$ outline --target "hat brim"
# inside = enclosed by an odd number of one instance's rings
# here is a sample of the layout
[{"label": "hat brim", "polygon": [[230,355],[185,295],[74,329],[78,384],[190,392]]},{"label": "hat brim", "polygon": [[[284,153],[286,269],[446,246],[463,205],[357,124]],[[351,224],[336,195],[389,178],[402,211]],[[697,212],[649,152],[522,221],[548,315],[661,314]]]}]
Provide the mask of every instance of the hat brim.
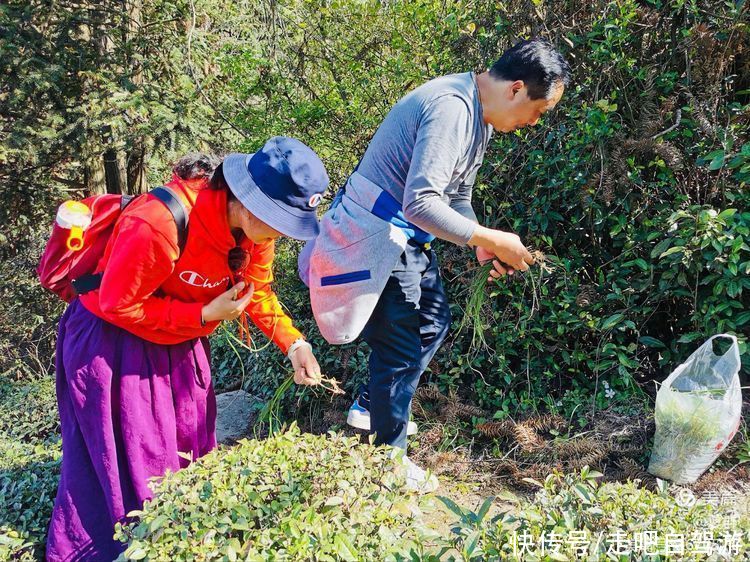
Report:
[{"label": "hat brim", "polygon": [[275,230],[288,237],[300,240],[310,240],[316,238],[319,232],[318,220],[314,210],[306,211],[287,205],[268,196],[256,184],[248,170],[248,163],[253,154],[231,154],[224,159],[223,164],[224,177],[231,191],[244,207],[259,219]]}]

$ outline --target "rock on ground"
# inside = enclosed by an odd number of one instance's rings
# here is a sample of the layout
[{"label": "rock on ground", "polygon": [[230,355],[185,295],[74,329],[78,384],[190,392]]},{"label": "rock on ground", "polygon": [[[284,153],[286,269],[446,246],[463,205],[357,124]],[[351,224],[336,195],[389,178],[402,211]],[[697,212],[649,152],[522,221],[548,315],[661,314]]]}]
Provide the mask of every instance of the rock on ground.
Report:
[{"label": "rock on ground", "polygon": [[259,399],[242,390],[238,390],[221,394],[216,397],[217,403],[217,413],[216,434],[218,443],[230,444],[242,438],[250,436],[259,410]]}]

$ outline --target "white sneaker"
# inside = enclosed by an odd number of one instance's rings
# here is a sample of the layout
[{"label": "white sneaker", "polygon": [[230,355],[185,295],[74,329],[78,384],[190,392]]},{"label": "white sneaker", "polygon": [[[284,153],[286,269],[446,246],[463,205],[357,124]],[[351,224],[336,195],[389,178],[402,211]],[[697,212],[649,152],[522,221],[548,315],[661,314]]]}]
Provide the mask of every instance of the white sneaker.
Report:
[{"label": "white sneaker", "polygon": [[433,474],[426,471],[414,463],[409,457],[404,454],[400,460],[406,472],[406,488],[410,490],[415,491],[421,494],[426,494],[435,492],[439,486],[438,478]]},{"label": "white sneaker", "polygon": [[[371,428],[370,411],[359,403],[359,397],[353,403],[348,412],[347,419],[347,424],[358,429],[370,432],[370,426]],[[415,435],[418,431],[418,427],[416,423],[410,420],[407,426],[407,435]]]}]

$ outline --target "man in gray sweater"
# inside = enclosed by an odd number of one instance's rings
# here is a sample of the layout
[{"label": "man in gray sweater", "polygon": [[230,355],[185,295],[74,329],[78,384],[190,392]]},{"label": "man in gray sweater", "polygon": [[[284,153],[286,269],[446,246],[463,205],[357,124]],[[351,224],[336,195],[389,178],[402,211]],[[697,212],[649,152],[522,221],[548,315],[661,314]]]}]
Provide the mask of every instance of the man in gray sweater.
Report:
[{"label": "man in gray sweater", "polygon": [[[523,127],[535,125],[541,116],[558,103],[569,80],[570,68],[562,56],[546,40],[524,40],[505,52],[489,71],[476,75],[472,72],[439,77],[410,92],[393,107],[373,137],[361,161],[321,222],[321,236],[301,255],[300,270],[310,287],[313,310],[322,333],[331,343],[346,343],[361,334],[372,349],[369,361],[370,382],[349,410],[348,423],[375,434],[376,443],[406,449],[406,436],[417,429],[409,419],[412,398],[421,375],[446,336],[451,320],[436,256],[429,243],[435,238],[473,247],[480,262],[493,261],[492,278],[527,270],[534,260],[516,234],[480,226],[471,205],[472,188],[493,130],[509,133]],[[438,483],[403,455],[409,485],[422,491],[433,491]]]}]

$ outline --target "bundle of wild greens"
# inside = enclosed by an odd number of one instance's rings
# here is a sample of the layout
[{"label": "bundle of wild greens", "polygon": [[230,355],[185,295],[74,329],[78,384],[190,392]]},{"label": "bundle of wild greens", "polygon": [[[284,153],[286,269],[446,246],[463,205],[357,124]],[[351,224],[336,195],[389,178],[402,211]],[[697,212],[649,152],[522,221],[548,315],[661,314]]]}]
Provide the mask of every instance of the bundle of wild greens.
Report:
[{"label": "bundle of wild greens", "polygon": [[711,443],[720,438],[721,426],[718,418],[720,413],[710,401],[705,400],[705,396],[716,395],[720,398],[727,390],[719,388],[715,393],[703,392],[681,392],[671,387],[655,413],[655,418],[662,438],[681,442],[687,447]]},{"label": "bundle of wild greens", "polygon": [[721,445],[727,431],[722,422],[723,415],[722,398],[727,389],[719,389],[707,391],[682,392],[674,388],[668,388],[660,397],[655,413],[656,432],[654,438],[654,445],[648,471],[657,476],[681,483],[694,480],[690,475],[697,461],[702,465],[704,458],[710,463],[716,455],[716,446]]},{"label": "bundle of wild greens", "polygon": [[[274,434],[283,428],[284,424],[282,413],[282,409],[285,397],[287,393],[294,390],[294,375],[292,374],[285,378],[265,405],[259,415],[259,422],[267,424],[269,434]],[[319,388],[333,395],[340,395],[344,393],[337,380],[329,377],[321,376],[320,383],[315,386],[309,388]]]},{"label": "bundle of wild greens", "polygon": [[483,311],[487,298],[487,280],[493,268],[492,263],[487,263],[478,268],[476,273],[468,289],[468,296],[466,305],[459,329],[460,332],[466,328],[471,327],[472,331],[471,348],[475,348],[481,345],[486,345],[484,333],[488,326],[487,322],[484,316]]},{"label": "bundle of wild greens", "polygon": [[[468,295],[463,316],[458,331],[471,327],[472,332],[471,345],[472,349],[486,346],[485,333],[489,326],[485,309],[488,296],[488,283],[492,283],[490,275],[494,268],[492,260],[475,269],[474,276],[468,288]],[[552,267],[544,253],[538,250],[532,250],[531,253],[535,261],[534,267],[538,270],[539,278],[536,282],[533,275],[524,276],[524,280],[531,284],[532,289],[535,293],[537,283],[541,282],[542,275],[553,271]],[[535,305],[531,305],[533,311]],[[536,303],[536,293],[534,299]]]}]

